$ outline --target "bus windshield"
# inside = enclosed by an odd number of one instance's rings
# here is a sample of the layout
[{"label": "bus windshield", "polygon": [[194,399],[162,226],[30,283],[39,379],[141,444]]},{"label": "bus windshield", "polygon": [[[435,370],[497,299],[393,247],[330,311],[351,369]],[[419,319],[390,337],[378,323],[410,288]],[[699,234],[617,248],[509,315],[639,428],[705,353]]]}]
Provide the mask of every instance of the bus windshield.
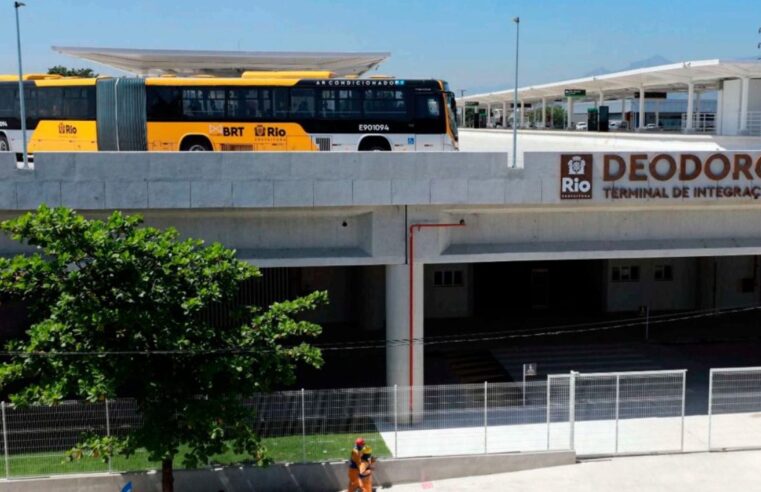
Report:
[{"label": "bus windshield", "polygon": [[458,130],[456,116],[457,112],[455,95],[451,92],[446,92],[447,102],[447,111],[449,123],[450,127],[452,130],[453,135],[456,140],[458,139]]}]

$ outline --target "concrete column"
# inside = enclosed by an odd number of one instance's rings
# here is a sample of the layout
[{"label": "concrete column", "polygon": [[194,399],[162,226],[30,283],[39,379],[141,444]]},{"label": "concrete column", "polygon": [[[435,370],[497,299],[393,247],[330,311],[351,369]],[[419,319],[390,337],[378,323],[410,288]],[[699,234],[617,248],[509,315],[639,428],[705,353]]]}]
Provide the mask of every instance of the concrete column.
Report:
[{"label": "concrete column", "polygon": [[703,123],[701,120],[701,92],[697,91],[695,95],[695,109],[696,119],[698,123],[698,128],[701,132],[705,129],[703,127]]},{"label": "concrete column", "polygon": [[542,106],[542,127],[546,129],[547,124],[546,111],[546,98],[542,98],[542,102],[541,100]]},{"label": "concrete column", "polygon": [[715,133],[718,135],[723,135],[723,89],[722,84],[723,83],[719,82],[719,87],[717,91],[717,107],[714,121],[715,127]]},{"label": "concrete column", "polygon": [[656,99],[655,104],[655,123],[656,127],[659,127],[659,114],[660,100]]},{"label": "concrete column", "polygon": [[487,103],[487,108],[486,127],[489,128],[491,127],[492,117],[491,115],[492,107],[491,103]]},{"label": "concrete column", "polygon": [[740,135],[746,135],[748,132],[748,120],[749,98],[749,90],[750,80],[747,76],[741,79],[740,121],[739,128]]},{"label": "concrete column", "polygon": [[621,122],[626,121],[625,115],[626,111],[626,98],[624,97],[622,97],[621,102]]},{"label": "concrete column", "polygon": [[521,100],[520,103],[520,128],[524,128],[525,108],[525,104],[523,100]]},{"label": "concrete column", "polygon": [[568,129],[572,129],[573,127],[573,98],[569,97],[567,99],[567,124],[566,128]]},{"label": "concrete column", "polygon": [[693,132],[694,106],[693,108],[694,101],[694,85],[691,81],[688,86],[687,110],[685,132]]},{"label": "concrete column", "polygon": [[604,104],[604,92],[602,91],[600,91],[598,102],[598,107],[605,105]]},{"label": "concrete column", "polygon": [[[424,373],[424,346],[419,341],[424,337],[424,315],[423,311],[424,299],[424,271],[422,263],[414,263],[414,298],[413,315],[414,323],[412,361],[410,361],[410,319],[409,315],[410,299],[409,294],[410,290],[409,265],[386,265],[386,339],[390,342],[386,348],[386,386],[398,385],[398,421],[403,424],[415,420],[415,416],[422,418]],[[412,362],[412,381],[415,389],[410,393],[410,362]]]},{"label": "concrete column", "polygon": [[508,103],[507,101],[503,101],[502,106],[502,128],[507,128],[508,121],[509,117],[508,107]]},{"label": "concrete column", "polygon": [[645,90],[643,86],[641,86],[639,92],[639,102],[638,129],[642,130],[645,126]]}]

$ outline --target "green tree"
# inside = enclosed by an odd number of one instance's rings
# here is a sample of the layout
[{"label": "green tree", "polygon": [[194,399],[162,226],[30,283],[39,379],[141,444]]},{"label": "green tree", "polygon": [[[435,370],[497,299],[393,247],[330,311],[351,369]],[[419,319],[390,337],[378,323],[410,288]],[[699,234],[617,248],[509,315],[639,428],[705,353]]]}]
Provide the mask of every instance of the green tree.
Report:
[{"label": "green tree", "polygon": [[231,322],[212,327],[203,313],[212,306],[233,305],[242,282],[260,275],[257,268],[235,258],[235,252],[218,244],[204,245],[201,240],[179,239],[177,231],[142,226],[142,218],[115,212],[104,220],[89,220],[68,209],[43,207],[0,225],[12,238],[37,248],[37,253],[0,260],[0,294],[27,302],[33,323],[24,339],[9,343],[10,359],[0,366],[0,388],[12,388],[11,401],[16,405],[54,404],[72,396],[94,402],[123,395],[135,398],[145,424],[122,439],[86,436],[69,457],[94,456],[108,459],[116,454],[129,455],[144,447],[152,460],[161,461],[163,491],[173,491],[173,461],[182,445],[185,465],[192,468],[212,456],[229,450],[249,455],[258,465],[267,462],[266,451],[250,426],[251,414],[244,406],[243,399],[255,393],[270,391],[274,384],[294,382],[296,364],[322,365],[321,351],[305,342],[320,333],[320,327],[298,317],[327,299],[326,293],[318,292],[262,309],[251,307],[232,308]]},{"label": "green tree", "polygon": [[60,65],[56,65],[48,69],[48,74],[53,74],[68,77],[93,78],[99,75],[90,68],[71,68]]}]

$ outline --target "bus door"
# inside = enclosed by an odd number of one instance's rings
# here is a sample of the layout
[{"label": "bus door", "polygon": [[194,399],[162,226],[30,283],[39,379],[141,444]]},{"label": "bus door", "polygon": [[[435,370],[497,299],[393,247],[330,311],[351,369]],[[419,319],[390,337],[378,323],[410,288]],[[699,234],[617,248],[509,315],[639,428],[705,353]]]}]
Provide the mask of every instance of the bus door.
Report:
[{"label": "bus door", "polygon": [[441,93],[432,91],[430,92],[415,93],[415,114],[414,125],[416,134],[415,137],[415,151],[439,151],[443,150],[443,137],[446,133],[445,115]]}]

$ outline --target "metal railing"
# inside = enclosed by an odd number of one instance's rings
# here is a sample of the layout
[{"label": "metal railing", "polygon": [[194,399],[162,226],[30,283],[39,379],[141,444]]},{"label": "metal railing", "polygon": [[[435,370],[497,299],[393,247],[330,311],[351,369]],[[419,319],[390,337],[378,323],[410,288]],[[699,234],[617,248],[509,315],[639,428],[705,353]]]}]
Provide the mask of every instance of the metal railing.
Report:
[{"label": "metal railing", "polygon": [[[686,370],[657,371],[559,374],[524,383],[490,383],[432,386],[287,391],[258,395],[245,403],[250,410],[250,423],[261,437],[269,455],[277,462],[318,462],[344,460],[356,436],[364,436],[379,457],[433,456],[573,449],[582,456],[676,452],[685,451]],[[75,473],[136,471],[159,468],[144,451],[111,460],[93,457],[67,463],[64,455],[86,434],[123,436],[143,425],[135,400],[119,399],[100,403],[66,402],[53,407],[16,408],[6,403],[0,404],[3,466],[0,479]],[[713,369],[710,374],[708,416],[689,416],[700,425],[691,429],[692,451],[761,447],[761,428],[756,420],[761,410],[761,368]],[[210,465],[245,461],[246,457],[229,455],[212,458]]]},{"label": "metal railing", "polygon": [[709,387],[708,424],[708,446],[709,450],[756,448],[761,447],[761,367],[749,367],[747,368],[734,368],[714,369],[710,371]]}]

